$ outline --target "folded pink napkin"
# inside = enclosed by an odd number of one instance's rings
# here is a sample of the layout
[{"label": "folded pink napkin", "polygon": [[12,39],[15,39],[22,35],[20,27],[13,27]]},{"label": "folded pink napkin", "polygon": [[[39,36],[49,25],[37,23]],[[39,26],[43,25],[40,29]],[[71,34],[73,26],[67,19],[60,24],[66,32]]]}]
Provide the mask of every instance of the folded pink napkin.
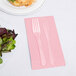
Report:
[{"label": "folded pink napkin", "polygon": [[28,41],[29,48],[30,52],[31,58],[32,69],[40,69],[52,67],[63,66],[65,65],[65,63],[63,55],[61,46],[59,40],[57,32],[55,23],[54,18],[53,16],[49,16],[45,17],[42,17],[28,18],[25,19],[26,28]]}]

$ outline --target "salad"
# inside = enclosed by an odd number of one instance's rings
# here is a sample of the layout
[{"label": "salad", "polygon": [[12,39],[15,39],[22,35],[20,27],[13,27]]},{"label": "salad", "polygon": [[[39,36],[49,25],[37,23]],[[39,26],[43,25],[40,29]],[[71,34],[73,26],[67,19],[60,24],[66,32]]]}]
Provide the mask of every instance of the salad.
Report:
[{"label": "salad", "polygon": [[35,1],[36,0],[8,0],[12,5],[17,6],[28,6],[32,5]]},{"label": "salad", "polygon": [[2,58],[2,53],[6,53],[11,52],[11,50],[15,49],[16,46],[15,45],[16,42],[15,39],[18,34],[15,34],[14,30],[10,30],[5,28],[0,28],[0,64],[4,61],[2,60],[1,56]]}]

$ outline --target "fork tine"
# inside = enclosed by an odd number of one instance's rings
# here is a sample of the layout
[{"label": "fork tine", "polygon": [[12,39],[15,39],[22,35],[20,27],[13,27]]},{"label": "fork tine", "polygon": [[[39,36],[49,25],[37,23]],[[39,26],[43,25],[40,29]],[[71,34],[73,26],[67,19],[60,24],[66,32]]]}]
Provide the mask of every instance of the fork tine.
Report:
[{"label": "fork tine", "polygon": [[39,20],[35,18],[33,19],[32,20],[33,32],[40,32]]},{"label": "fork tine", "polygon": [[33,32],[35,32],[35,28],[34,19],[32,19],[32,26]]},{"label": "fork tine", "polygon": [[37,28],[38,32],[40,32],[40,28],[39,21],[37,18]]}]

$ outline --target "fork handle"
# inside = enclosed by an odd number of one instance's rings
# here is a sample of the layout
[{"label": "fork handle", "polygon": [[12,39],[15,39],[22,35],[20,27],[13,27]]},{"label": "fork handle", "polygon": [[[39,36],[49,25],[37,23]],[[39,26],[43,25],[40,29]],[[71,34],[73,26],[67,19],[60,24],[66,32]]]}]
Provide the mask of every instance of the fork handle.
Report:
[{"label": "fork handle", "polygon": [[46,62],[45,57],[42,49],[42,45],[41,40],[42,39],[38,38],[38,42],[40,54],[41,60],[41,62],[43,66],[46,65]]}]

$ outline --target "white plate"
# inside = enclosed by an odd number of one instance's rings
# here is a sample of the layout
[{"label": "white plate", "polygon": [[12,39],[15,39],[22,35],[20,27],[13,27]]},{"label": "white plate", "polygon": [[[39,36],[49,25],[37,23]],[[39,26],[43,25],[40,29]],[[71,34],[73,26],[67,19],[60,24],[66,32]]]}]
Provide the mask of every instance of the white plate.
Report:
[{"label": "white plate", "polygon": [[45,0],[35,0],[37,1],[30,6],[28,7],[16,7],[12,5],[7,1],[9,0],[0,0],[0,10],[1,10],[7,13],[15,15],[25,15],[37,9],[43,4]]},{"label": "white plate", "polygon": [[[4,63],[0,64],[0,69],[4,67],[12,58],[14,55],[16,51],[16,48],[9,53],[2,53],[2,56],[3,62]],[[14,29],[13,27],[9,22],[10,21],[7,21],[1,17],[0,18],[0,27],[5,27],[5,28],[13,30],[13,29],[16,31],[15,27]],[[16,41],[17,41],[17,40],[16,39]]]}]

